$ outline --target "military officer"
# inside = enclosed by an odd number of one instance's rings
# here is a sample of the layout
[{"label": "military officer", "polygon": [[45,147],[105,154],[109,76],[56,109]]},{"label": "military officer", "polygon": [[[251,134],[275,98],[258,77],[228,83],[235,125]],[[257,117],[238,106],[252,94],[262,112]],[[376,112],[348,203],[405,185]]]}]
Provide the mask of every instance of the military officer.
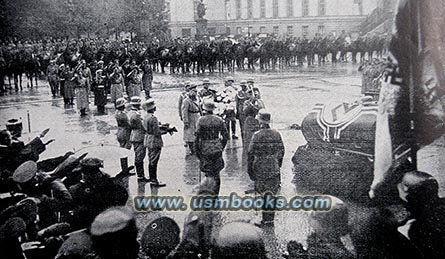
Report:
[{"label": "military officer", "polygon": [[187,98],[187,96],[191,82],[187,81],[184,85],[184,91],[182,91],[179,97],[178,104],[179,116],[182,122],[183,119],[182,116],[182,105],[185,98]]},{"label": "military officer", "polygon": [[187,98],[183,100],[182,109],[182,118],[184,125],[184,134],[183,139],[189,148],[190,154],[193,155],[194,153],[194,149],[195,133],[198,120],[201,115],[201,109],[199,103],[198,105],[196,86],[194,83],[189,86]]},{"label": "military officer", "polygon": [[236,135],[236,106],[235,102],[237,91],[237,89],[233,86],[234,80],[232,77],[227,77],[225,81],[225,88],[223,91],[225,96],[223,100],[224,103],[226,107],[225,106],[224,116],[227,129],[229,133],[231,129],[232,135],[232,139],[239,139]]},{"label": "military officer", "polygon": [[[284,154],[284,145],[280,134],[277,130],[270,128],[271,114],[263,109],[258,115],[258,119],[260,126],[260,130],[256,132],[253,136],[248,149],[248,173],[250,177],[255,183],[255,191],[260,194],[268,193],[277,194],[279,190],[281,181],[280,168],[281,168]],[[262,213],[263,215],[262,226],[273,226],[274,222],[274,211],[268,212],[265,207]]]},{"label": "military officer", "polygon": [[222,155],[222,153],[226,145],[229,138],[228,132],[223,120],[219,117],[212,114],[216,107],[212,101],[206,101],[203,106],[204,114],[200,119],[199,117],[197,128],[195,133],[196,137],[195,147],[197,156],[200,161],[200,170],[207,176],[211,178],[216,182],[212,191],[214,195],[218,195],[220,188],[220,172],[224,167],[224,161]]},{"label": "military officer", "polygon": [[115,116],[117,123],[118,128],[117,135],[117,139],[119,143],[120,147],[126,148],[127,149],[131,149],[131,144],[130,139],[131,129],[128,116],[126,111],[125,110],[126,101],[124,98],[120,98],[116,100],[116,102],[115,106],[116,110]]},{"label": "military officer", "polygon": [[136,173],[138,177],[138,180],[144,181],[148,181],[144,174],[144,160],[146,153],[146,149],[144,145],[145,130],[143,126],[143,119],[141,113],[141,98],[138,96],[132,96],[131,99],[132,108],[128,115],[130,124],[131,131],[130,136],[130,141],[133,147],[135,154],[135,163]]},{"label": "military officer", "polygon": [[205,101],[203,100],[209,98],[212,100],[213,100],[217,92],[211,89],[210,88],[210,81],[208,78],[204,78],[202,83],[203,87],[200,91],[199,94],[199,98],[200,96],[201,102]]},{"label": "military officer", "polygon": [[145,94],[146,99],[149,99],[150,97],[150,92],[152,88],[153,74],[153,72],[150,64],[147,58],[142,62],[141,66],[142,70],[142,83]]},{"label": "military officer", "polygon": [[85,158],[80,162],[82,178],[81,182],[70,187],[69,190],[73,199],[73,204],[75,204],[73,211],[73,216],[70,221],[70,223],[74,229],[88,228],[97,215],[106,209],[115,206],[124,206],[128,198],[128,194],[125,188],[115,183],[108,175],[101,171],[103,165],[103,161],[97,158]]},{"label": "military officer", "polygon": [[148,180],[152,186],[159,187],[164,187],[167,185],[159,181],[157,177],[157,167],[163,145],[162,135],[168,132],[161,132],[159,126],[159,122],[157,118],[154,114],[156,107],[154,100],[151,98],[143,103],[143,108],[147,113],[144,117],[143,122],[143,126],[145,130],[146,134],[144,140],[144,146],[148,149],[149,169],[149,178]]},{"label": "military officer", "polygon": [[246,118],[244,111],[245,102],[246,102],[248,98],[247,89],[248,91],[247,82],[243,80],[240,83],[241,88],[238,92],[235,98],[236,104],[236,117],[239,121],[241,133],[241,137],[243,138],[244,132],[243,133],[244,126],[244,122]]}]

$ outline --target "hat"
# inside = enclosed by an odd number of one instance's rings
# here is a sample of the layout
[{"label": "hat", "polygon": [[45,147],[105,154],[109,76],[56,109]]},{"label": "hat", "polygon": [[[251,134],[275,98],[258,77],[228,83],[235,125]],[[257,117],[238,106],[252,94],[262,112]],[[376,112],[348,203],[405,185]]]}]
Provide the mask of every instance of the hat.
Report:
[{"label": "hat", "polygon": [[229,77],[226,77],[225,81],[227,82],[230,81],[234,82],[234,78],[231,76],[227,76]]},{"label": "hat", "polygon": [[7,128],[9,126],[17,126],[22,124],[22,120],[19,118],[20,119],[13,118],[11,119],[9,119],[6,124]]},{"label": "hat", "polygon": [[60,69],[65,67],[65,64],[61,64],[59,67]]},{"label": "hat", "polygon": [[209,84],[210,82],[209,78],[205,78],[202,80],[203,84]]},{"label": "hat", "polygon": [[241,82],[240,80],[240,85],[242,86],[246,86],[247,85],[247,81],[246,80],[242,80]]},{"label": "hat", "polygon": [[155,219],[148,224],[143,233],[141,240],[142,251],[151,258],[164,258],[179,244],[180,240],[180,231],[179,227],[176,222],[172,219],[166,216]]},{"label": "hat", "polygon": [[185,87],[189,86],[190,84],[191,86],[191,81],[186,81],[184,84]]},{"label": "hat", "polygon": [[130,100],[130,103],[133,105],[141,105],[142,99],[138,96],[132,96]]},{"label": "hat", "polygon": [[254,83],[254,82],[253,78],[249,78],[248,80],[247,78],[247,83]]},{"label": "hat", "polygon": [[188,85],[186,85],[186,89],[189,91],[197,88],[197,85],[193,83],[192,83]]},{"label": "hat", "polygon": [[142,104],[142,108],[145,110],[152,110],[156,107],[155,102],[153,98],[150,98],[148,99]]},{"label": "hat", "polygon": [[263,124],[270,124],[271,120],[271,114],[265,110],[263,109],[259,111],[258,116],[258,121]]},{"label": "hat", "polygon": [[37,172],[37,164],[33,161],[27,161],[22,164],[15,170],[12,178],[14,182],[19,183],[25,183],[32,179],[35,176]]},{"label": "hat", "polygon": [[128,226],[134,221],[134,217],[132,213],[124,207],[112,207],[99,214],[94,220],[90,227],[90,231],[93,236],[101,236],[107,234],[114,233],[122,230]]},{"label": "hat", "polygon": [[56,258],[86,258],[89,254],[93,253],[93,245],[91,237],[87,231],[88,230],[84,230],[79,232],[75,232],[69,235],[68,239],[66,239],[60,247],[57,254]]},{"label": "hat", "polygon": [[204,102],[203,105],[203,110],[208,111],[212,111],[216,109],[216,106],[214,102],[209,100],[208,100]]},{"label": "hat", "polygon": [[25,234],[26,232],[26,224],[22,218],[18,217],[15,217],[8,219],[4,224],[0,226],[0,240],[8,238],[17,238]]},{"label": "hat", "polygon": [[80,164],[82,168],[93,169],[98,169],[102,167],[103,167],[103,160],[101,160],[97,158],[85,158],[81,160]]},{"label": "hat", "polygon": [[117,108],[124,107],[126,103],[126,100],[123,98],[118,98],[116,101],[115,108]]}]

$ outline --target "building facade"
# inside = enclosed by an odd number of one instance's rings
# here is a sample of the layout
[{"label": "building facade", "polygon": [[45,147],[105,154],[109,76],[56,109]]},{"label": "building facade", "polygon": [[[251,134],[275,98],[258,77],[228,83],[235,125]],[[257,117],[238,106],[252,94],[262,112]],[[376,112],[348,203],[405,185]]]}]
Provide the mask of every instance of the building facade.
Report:
[{"label": "building facade", "polygon": [[[318,33],[326,34],[331,33],[338,34],[343,31],[348,32],[358,31],[359,26],[378,5],[381,0],[202,0],[206,7],[206,14],[204,18],[208,20],[208,35],[227,35],[274,34],[283,35],[306,36],[310,37]],[[173,37],[179,37],[194,36],[196,32],[196,21],[197,17],[196,6],[200,0],[169,0],[167,6],[170,13],[170,29]]]}]

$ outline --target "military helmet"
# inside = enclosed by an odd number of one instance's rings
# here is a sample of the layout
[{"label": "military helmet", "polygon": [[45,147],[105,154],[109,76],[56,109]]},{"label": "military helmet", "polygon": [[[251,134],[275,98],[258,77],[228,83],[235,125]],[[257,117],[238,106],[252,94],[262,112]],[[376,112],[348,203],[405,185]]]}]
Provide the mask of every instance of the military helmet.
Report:
[{"label": "military helmet", "polygon": [[151,258],[164,258],[179,244],[180,240],[180,231],[179,227],[176,222],[172,219],[168,217],[161,217],[151,221],[147,226],[144,231],[141,240],[142,251]]},{"label": "military helmet", "polygon": [[228,258],[251,259],[267,259],[264,241],[263,242],[261,229],[252,224],[244,222],[233,222],[225,225],[221,228],[215,240],[215,242],[212,255],[220,259]]}]

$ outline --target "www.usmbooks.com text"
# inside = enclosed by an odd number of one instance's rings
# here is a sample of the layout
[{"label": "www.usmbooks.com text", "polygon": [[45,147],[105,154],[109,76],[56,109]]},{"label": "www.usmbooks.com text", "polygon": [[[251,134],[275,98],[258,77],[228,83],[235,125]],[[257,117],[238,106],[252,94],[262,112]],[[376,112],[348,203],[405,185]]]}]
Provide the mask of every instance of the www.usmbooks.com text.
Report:
[{"label": "www.usmbooks.com text", "polygon": [[136,210],[141,212],[146,211],[157,211],[161,210],[172,211],[184,211],[188,210],[199,211],[246,211],[257,210],[280,211],[330,211],[332,202],[330,196],[296,196],[289,198],[282,196],[277,196],[269,193],[259,196],[241,196],[233,192],[229,196],[194,196],[190,198],[189,202],[185,201],[184,197],[180,196],[137,196],[133,199]]}]

